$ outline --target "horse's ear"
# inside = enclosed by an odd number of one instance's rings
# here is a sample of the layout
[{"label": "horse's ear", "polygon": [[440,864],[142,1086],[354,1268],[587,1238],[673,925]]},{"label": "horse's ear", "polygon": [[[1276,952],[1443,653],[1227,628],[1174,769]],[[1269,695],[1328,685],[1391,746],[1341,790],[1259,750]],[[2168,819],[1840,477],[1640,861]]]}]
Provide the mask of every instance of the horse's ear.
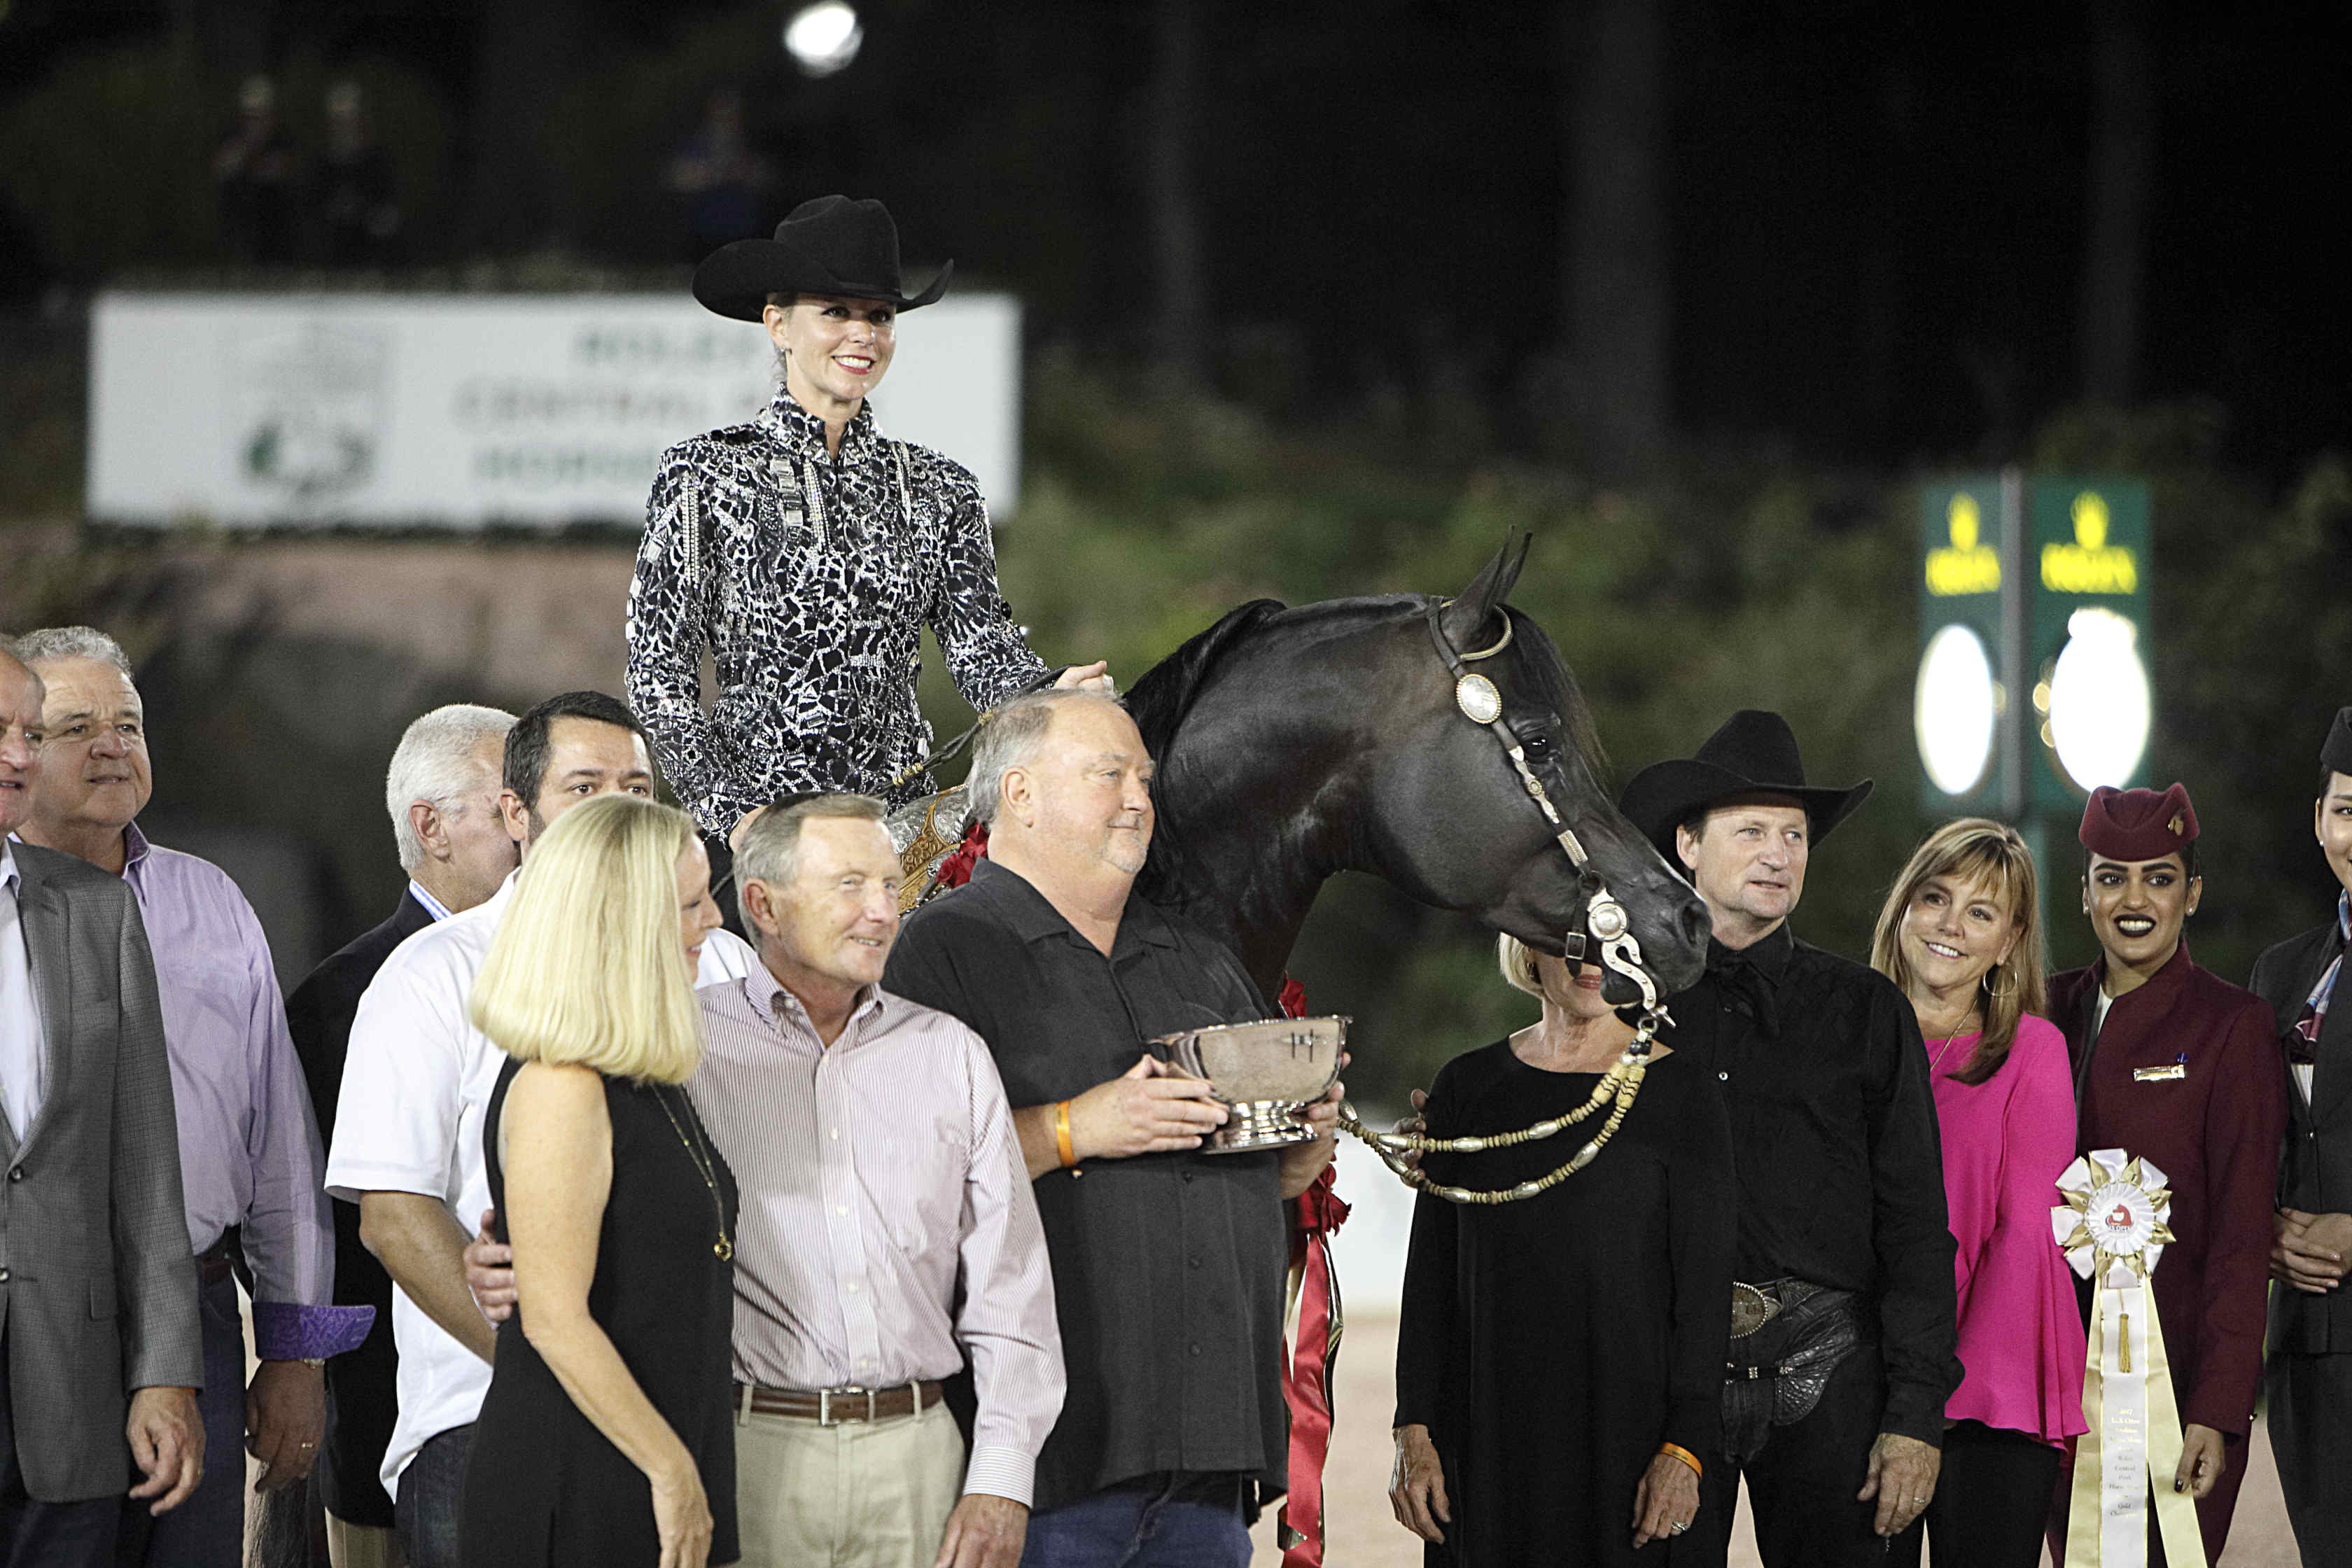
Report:
[{"label": "horse's ear", "polygon": [[1505,603],[1520,573],[1532,541],[1532,534],[1507,536],[1502,546],[1443,614],[1442,624],[1449,639],[1458,650],[1467,650],[1485,647],[1495,639],[1489,627],[1497,608]]}]

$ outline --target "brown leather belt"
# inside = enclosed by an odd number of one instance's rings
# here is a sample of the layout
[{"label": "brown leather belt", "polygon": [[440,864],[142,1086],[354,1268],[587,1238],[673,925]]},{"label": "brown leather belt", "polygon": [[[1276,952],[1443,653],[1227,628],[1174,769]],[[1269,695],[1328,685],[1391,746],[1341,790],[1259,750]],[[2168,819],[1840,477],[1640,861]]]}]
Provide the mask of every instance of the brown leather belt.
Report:
[{"label": "brown leather belt", "polygon": [[739,1410],[811,1420],[826,1426],[903,1417],[940,1404],[944,1388],[940,1381],[924,1381],[879,1390],[854,1386],[815,1391],[778,1390],[736,1384],[735,1394]]},{"label": "brown leather belt", "polygon": [[233,1272],[228,1241],[226,1237],[205,1251],[194,1257],[201,1286],[215,1285],[230,1277]]}]

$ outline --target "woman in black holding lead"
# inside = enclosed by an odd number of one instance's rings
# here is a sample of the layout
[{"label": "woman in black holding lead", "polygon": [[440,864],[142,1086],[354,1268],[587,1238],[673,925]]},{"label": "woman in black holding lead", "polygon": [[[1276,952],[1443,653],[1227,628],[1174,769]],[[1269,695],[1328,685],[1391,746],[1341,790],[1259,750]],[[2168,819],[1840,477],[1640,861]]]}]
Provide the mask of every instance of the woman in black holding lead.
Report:
[{"label": "woman in black holding lead", "polygon": [[[902,287],[896,226],[880,202],[833,195],[802,204],[765,239],[738,240],[709,256],[694,275],[695,298],[718,315],[764,325],[782,364],[782,386],[755,419],[684,440],[664,454],[652,490],[627,610],[628,696],[673,789],[716,847],[747,813],[786,795],[811,791],[869,794],[897,806],[934,791],[926,770],[931,736],[915,697],[924,625],[933,627],[959,692],[977,710],[1046,684],[1110,688],[1101,663],[1055,672],[1029,648],[999,589],[988,511],[972,473],[939,452],[884,436],[868,400],[893,362],[898,317],[943,295],[952,262],[917,295]],[[700,700],[700,664],[706,647],[715,660],[720,695],[707,711]]]},{"label": "woman in black holding lead", "polygon": [[[1586,1167],[1532,1199],[1472,1207],[1425,1194],[1417,1198],[1400,1321],[1391,1504],[1401,1522],[1426,1540],[1425,1562],[1462,1568],[1666,1563],[1698,1510],[1700,1457],[1717,1448],[1730,1304],[1735,1214],[1728,1123],[1716,1088],[1691,1064],[1655,1046],[1637,1098],[1614,1135]],[[1505,935],[1499,942],[1505,978],[1544,1001],[1541,1021],[1498,1043],[1453,1059],[1439,1074],[1423,1111],[1430,1136],[1494,1135],[1567,1114],[1586,1103],[1634,1035],[1601,998],[1600,968],[1540,956]],[[1506,1188],[1553,1171],[1601,1129],[1606,1108],[1554,1138],[1472,1155],[1427,1153],[1423,1167],[1434,1181],[1481,1190]]]}]

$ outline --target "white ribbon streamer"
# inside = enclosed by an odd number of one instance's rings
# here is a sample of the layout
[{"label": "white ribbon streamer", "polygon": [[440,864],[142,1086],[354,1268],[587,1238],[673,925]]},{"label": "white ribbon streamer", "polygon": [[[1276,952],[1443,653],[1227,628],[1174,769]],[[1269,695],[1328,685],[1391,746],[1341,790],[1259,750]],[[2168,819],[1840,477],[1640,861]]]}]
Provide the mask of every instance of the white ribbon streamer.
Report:
[{"label": "white ribbon streamer", "polygon": [[2067,1203],[2051,1212],[2054,1237],[2079,1276],[2097,1279],[2083,1406],[2089,1429],[2078,1442],[2069,1502],[2066,1568],[2146,1568],[2150,1493],[2168,1568],[2207,1568],[2192,1497],[2173,1489],[2182,1451],[2182,1435],[2157,1305],[2147,1282],[2172,1234],[2168,1227],[2169,1196],[2161,1170],[2118,1150],[2100,1150],[2073,1163],[2056,1183]]}]

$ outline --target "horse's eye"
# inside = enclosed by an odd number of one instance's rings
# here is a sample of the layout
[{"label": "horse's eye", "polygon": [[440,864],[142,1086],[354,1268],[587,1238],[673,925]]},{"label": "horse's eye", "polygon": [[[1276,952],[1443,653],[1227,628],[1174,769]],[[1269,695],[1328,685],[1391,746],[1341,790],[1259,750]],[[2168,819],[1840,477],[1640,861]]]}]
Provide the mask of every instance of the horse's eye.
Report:
[{"label": "horse's eye", "polygon": [[1523,746],[1528,753],[1534,756],[1542,756],[1549,754],[1553,749],[1553,742],[1549,735],[1540,732],[1535,732],[1523,737]]}]

